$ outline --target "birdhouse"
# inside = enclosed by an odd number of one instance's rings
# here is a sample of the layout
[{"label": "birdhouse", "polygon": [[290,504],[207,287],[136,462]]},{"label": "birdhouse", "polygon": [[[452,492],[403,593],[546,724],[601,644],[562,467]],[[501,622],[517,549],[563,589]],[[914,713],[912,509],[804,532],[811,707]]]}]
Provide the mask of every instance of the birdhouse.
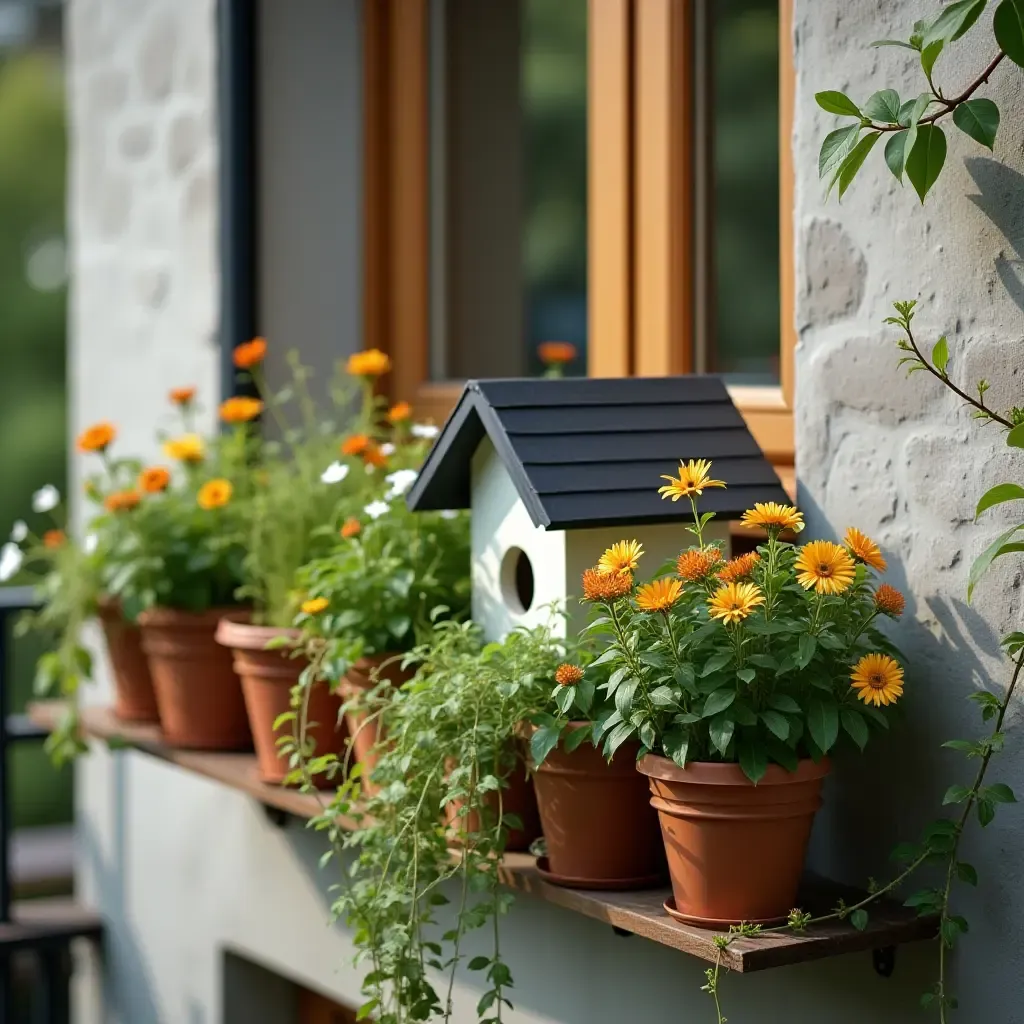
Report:
[{"label": "birdhouse", "polygon": [[646,551],[637,576],[643,579],[694,541],[683,527],[693,519],[689,502],[664,500],[658,493],[661,475],[675,474],[680,460],[712,459],[714,477],[727,482],[727,488],[706,489],[699,500],[700,510],[716,512],[705,539],[721,541],[729,552],[729,523],[756,501],[789,502],[781,484],[718,377],[691,376],[674,378],[566,379],[511,379],[468,382],[406,498],[412,510],[471,509],[472,615],[489,639],[499,639],[515,626],[548,623],[552,601],[567,606],[570,630],[583,621],[577,601],[582,571],[594,565],[606,548],[620,539],[639,540]]}]

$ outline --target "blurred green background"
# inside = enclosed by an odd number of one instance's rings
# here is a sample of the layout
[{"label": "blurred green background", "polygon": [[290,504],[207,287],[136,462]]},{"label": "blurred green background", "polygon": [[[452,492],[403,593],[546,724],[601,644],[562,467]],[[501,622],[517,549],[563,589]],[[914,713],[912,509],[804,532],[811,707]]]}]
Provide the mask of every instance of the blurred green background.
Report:
[{"label": "blurred green background", "polygon": [[[65,201],[66,143],[64,90],[60,54],[52,48],[18,53],[0,53],[0,351],[3,360],[0,381],[0,515],[0,540],[5,540],[12,523],[21,517],[34,525],[30,507],[31,492],[48,482],[65,491],[67,429],[65,363],[66,316]],[[11,755],[15,826],[42,825],[71,819],[71,772],[54,770],[39,744],[16,746]],[[30,636],[12,643],[10,709],[21,710],[30,698],[34,660],[43,647],[38,639]]]}]

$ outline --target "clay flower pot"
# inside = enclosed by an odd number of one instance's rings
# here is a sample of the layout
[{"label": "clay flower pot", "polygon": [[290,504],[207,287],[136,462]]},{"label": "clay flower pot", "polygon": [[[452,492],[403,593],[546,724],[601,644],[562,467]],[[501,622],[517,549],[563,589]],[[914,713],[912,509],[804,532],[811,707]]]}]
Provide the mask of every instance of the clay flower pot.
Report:
[{"label": "clay flower pot", "polygon": [[[635,770],[639,744],[623,744],[609,764],[599,750],[586,741],[570,753],[557,746],[534,772],[534,786],[548,854],[537,863],[546,881],[575,888],[619,890],[655,887],[665,878],[665,858],[657,815],[650,801],[647,780]],[[592,729],[590,723],[570,723],[568,731]]]},{"label": "clay flower pot", "polygon": [[[281,784],[290,771],[289,756],[279,755],[277,738],[292,731],[291,723],[275,734],[274,723],[280,715],[291,710],[291,691],[308,662],[305,658],[293,657],[287,648],[266,649],[268,642],[282,635],[294,641],[301,633],[295,629],[256,626],[229,616],[221,619],[216,632],[216,641],[232,650],[234,668],[240,678],[251,730],[256,750],[260,778],[268,784]],[[306,736],[314,740],[316,754],[334,753],[343,758],[346,732],[340,720],[341,698],[331,692],[326,681],[318,681],[310,689],[307,714],[308,726]],[[335,783],[324,775],[316,775],[313,780],[321,787],[330,788]]]},{"label": "clay flower pot", "polygon": [[217,608],[197,613],[155,606],[139,615],[143,649],[148,659],[165,739],[171,746],[210,750],[251,750],[252,740],[240,682],[233,669],[231,652],[216,642],[215,632],[221,617],[238,609]]},{"label": "clay flower pot", "polygon": [[[518,761],[508,780],[508,786],[501,791],[500,809],[502,813],[518,816],[524,828],[508,830],[505,851],[520,852],[528,850],[530,846],[542,833],[533,780],[527,775],[524,764]],[[457,842],[461,833],[478,832],[481,826],[478,811],[472,811],[461,817],[459,813],[463,805],[463,801],[453,801],[444,808],[445,823],[455,834]],[[495,820],[499,811],[498,794],[492,792],[486,795],[485,803]]]},{"label": "clay flower pot", "polygon": [[[412,677],[413,671],[401,668],[401,656],[392,654],[385,654],[362,658],[351,666],[339,684],[338,690],[345,702],[356,699],[370,692],[380,681],[374,677],[374,670],[379,669],[379,679],[385,679],[397,688]],[[352,761],[364,764],[364,773],[361,783],[363,789],[369,793],[376,791],[368,779],[376,760],[372,750],[379,738],[377,720],[370,720],[364,711],[346,711],[344,716],[350,738]]]},{"label": "clay flower pot", "polygon": [[141,634],[138,626],[124,619],[119,600],[103,596],[98,603],[97,613],[106,641],[115,687],[114,714],[124,722],[151,723],[160,721],[148,662],[141,645]]},{"label": "clay flower pot", "polygon": [[738,764],[693,762],[682,769],[666,758],[649,754],[639,761],[636,768],[649,778],[652,805],[657,809],[667,856],[675,906],[666,903],[666,910],[674,917],[689,923],[718,928],[741,922],[764,923],[784,919],[795,902],[814,816],[821,803],[821,786],[830,768],[829,761],[801,760],[795,773],[772,764],[756,786],[747,779]]}]

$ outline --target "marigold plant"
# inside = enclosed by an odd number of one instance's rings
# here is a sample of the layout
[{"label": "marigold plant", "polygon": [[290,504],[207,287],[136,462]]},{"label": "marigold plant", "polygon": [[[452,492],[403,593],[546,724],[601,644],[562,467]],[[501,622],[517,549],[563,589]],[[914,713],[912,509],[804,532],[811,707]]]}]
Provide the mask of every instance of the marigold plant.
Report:
[{"label": "marigold plant", "polygon": [[894,703],[903,693],[903,672],[891,643],[878,628],[879,615],[898,616],[903,602],[897,590],[874,577],[884,561],[876,544],[856,530],[850,530],[843,545],[818,539],[799,547],[782,539],[784,533],[800,531],[804,521],[796,508],[775,504],[758,504],[744,515],[744,524],[762,526],[768,538],[757,550],[725,562],[721,549],[704,539],[710,514],[699,512],[698,499],[702,489],[726,485],[712,478],[710,461],[681,462],[679,473],[660,489],[664,499],[691,501],[696,544],[679,554],[672,573],[638,585],[634,578],[643,554],[637,541],[624,540],[601,554],[598,568],[584,574],[583,595],[596,614],[582,636],[601,640],[605,648],[592,665],[610,672],[606,688],[616,710],[602,722],[603,749],[609,756],[627,740],[638,739],[642,750],[662,754],[682,766],[693,760],[738,762],[751,781],[758,781],[772,762],[794,770],[802,757],[822,758],[843,740],[863,749],[872,728],[888,726],[881,707]]}]

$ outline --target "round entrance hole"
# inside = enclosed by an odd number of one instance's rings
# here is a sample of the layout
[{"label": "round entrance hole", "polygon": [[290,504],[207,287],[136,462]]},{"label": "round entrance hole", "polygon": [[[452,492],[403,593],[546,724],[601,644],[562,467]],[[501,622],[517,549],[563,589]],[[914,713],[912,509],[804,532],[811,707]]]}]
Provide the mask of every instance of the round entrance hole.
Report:
[{"label": "round entrance hole", "polygon": [[501,561],[500,580],[502,595],[507,606],[516,614],[522,614],[529,611],[533,602],[535,585],[533,569],[529,557],[521,548],[511,547],[506,552]]}]

